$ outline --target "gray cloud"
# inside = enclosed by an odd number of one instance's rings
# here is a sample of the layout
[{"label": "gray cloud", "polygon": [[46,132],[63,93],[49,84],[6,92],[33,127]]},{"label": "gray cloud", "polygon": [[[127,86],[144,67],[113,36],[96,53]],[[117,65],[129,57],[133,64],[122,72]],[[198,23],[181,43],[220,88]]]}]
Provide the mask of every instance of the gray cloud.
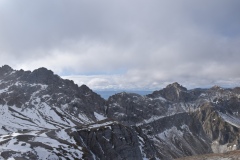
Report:
[{"label": "gray cloud", "polygon": [[[8,64],[17,69],[23,68],[27,70],[44,66],[61,75],[88,75],[84,83],[99,89],[101,85],[111,88],[158,88],[167,83],[178,81],[190,87],[206,86],[218,83],[226,86],[239,84],[240,72],[239,68],[240,50],[240,9],[240,2],[236,0],[227,1],[223,0],[202,1],[180,0],[176,1],[150,0],[135,0],[131,1],[123,0],[105,0],[101,1],[95,0],[88,1],[68,0],[39,0],[35,1],[27,0],[20,1],[16,0],[9,1],[5,0],[0,0],[0,64]],[[74,79],[80,83],[84,81]],[[110,74],[115,78],[109,78]]]}]

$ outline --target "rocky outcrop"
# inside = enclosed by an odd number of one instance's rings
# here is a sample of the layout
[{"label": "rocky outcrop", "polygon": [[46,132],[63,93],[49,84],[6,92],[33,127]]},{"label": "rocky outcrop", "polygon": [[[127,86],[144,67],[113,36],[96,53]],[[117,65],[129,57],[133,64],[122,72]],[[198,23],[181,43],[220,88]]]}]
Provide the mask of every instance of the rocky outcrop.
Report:
[{"label": "rocky outcrop", "polygon": [[[93,153],[96,159],[110,159],[108,160],[115,159],[137,159],[142,159],[142,155],[139,146],[138,138],[135,132],[131,128],[127,127],[115,122],[111,123],[113,124],[107,125],[100,124],[99,123],[100,127],[94,127],[99,125],[97,124],[92,125],[94,126],[89,126],[90,130],[79,130],[77,133],[76,137],[76,141],[82,144],[86,147],[86,150],[88,150]],[[94,158],[91,153],[87,155],[87,154],[83,157],[86,158]]]},{"label": "rocky outcrop", "polygon": [[194,119],[193,116],[186,113],[180,113],[174,115],[157,119],[149,123],[139,126],[147,136],[151,140],[160,156],[159,157],[163,159],[172,159],[185,156],[202,154],[206,153],[210,153],[212,152],[210,144],[210,140],[205,133],[198,120]]},{"label": "rocky outcrop", "polygon": [[192,159],[197,160],[239,160],[240,158],[240,151],[233,151],[229,152],[220,154],[218,153],[212,154],[208,154],[195,156],[191,156],[187,157],[179,158],[176,160],[194,160]]},{"label": "rocky outcrop", "polygon": [[106,115],[110,118],[117,120],[127,125],[135,125],[151,118],[153,116],[157,116],[166,115],[167,111],[167,105],[163,99],[154,99],[143,96],[133,93],[128,93],[124,92],[122,93],[116,94],[108,98],[107,104]]},{"label": "rocky outcrop", "polygon": [[199,111],[198,111],[194,113],[195,119],[201,120],[200,121],[201,125],[204,131],[211,141],[211,147],[214,153],[221,153],[238,149],[239,147],[239,136],[240,132],[239,119],[233,115],[232,115],[225,110],[212,105],[211,103],[207,103],[200,107]]},{"label": "rocky outcrop", "polygon": [[169,101],[174,102],[179,102],[183,101],[184,102],[191,101],[196,99],[196,96],[187,90],[187,89],[176,82],[172,84],[170,84],[165,88],[163,89],[158,91],[154,91],[153,93],[148,95],[148,97],[150,97],[155,98],[160,96],[164,98]]},{"label": "rocky outcrop", "polygon": [[4,75],[9,73],[13,71],[13,70],[10,66],[6,65],[5,65],[1,67],[0,68],[0,77],[4,76]]}]

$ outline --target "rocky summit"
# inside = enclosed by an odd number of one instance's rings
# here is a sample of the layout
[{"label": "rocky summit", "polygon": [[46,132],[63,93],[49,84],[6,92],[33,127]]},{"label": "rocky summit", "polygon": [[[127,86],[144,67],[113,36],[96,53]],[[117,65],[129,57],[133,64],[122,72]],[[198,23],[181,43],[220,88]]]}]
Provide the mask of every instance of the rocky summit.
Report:
[{"label": "rocky summit", "polygon": [[79,86],[72,81],[63,79],[46,68],[40,68],[33,71],[14,70],[9,66],[5,65],[0,68],[0,159],[10,159],[23,160],[27,159],[54,160],[68,160],[77,159],[100,160],[120,160],[124,159],[128,160],[152,159],[150,160],[193,159],[200,159],[206,157],[210,159],[225,157],[230,159],[239,154],[237,150],[240,148],[240,91],[239,87],[230,89],[222,88],[217,86],[207,89],[202,89],[198,88],[189,90],[177,83],[170,84],[164,88],[147,95],[143,96],[133,93],[122,92],[111,96],[106,100],[85,85]]}]

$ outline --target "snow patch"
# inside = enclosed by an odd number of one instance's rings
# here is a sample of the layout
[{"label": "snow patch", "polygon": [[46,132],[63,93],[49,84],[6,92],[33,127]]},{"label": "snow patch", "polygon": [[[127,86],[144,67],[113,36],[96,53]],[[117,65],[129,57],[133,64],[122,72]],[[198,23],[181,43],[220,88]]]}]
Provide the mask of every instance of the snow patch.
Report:
[{"label": "snow patch", "polygon": [[98,121],[100,121],[105,119],[107,118],[102,115],[96,112],[94,112],[94,115]]},{"label": "snow patch", "polygon": [[64,140],[71,142],[72,144],[76,144],[75,140],[68,135],[64,129],[60,129],[62,130],[56,132],[57,137]]}]

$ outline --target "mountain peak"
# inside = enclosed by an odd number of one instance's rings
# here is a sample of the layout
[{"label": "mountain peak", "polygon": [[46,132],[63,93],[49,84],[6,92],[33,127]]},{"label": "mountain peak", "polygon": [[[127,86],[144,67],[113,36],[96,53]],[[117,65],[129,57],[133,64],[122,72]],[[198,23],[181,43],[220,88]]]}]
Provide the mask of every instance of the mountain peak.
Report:
[{"label": "mountain peak", "polygon": [[221,89],[221,87],[217,85],[213,85],[215,86],[211,87],[211,89]]},{"label": "mountain peak", "polygon": [[37,69],[30,72],[30,71],[20,79],[23,80],[27,81],[31,83],[39,83],[49,85],[55,85],[61,83],[60,77],[59,76],[54,74],[53,71],[47,69],[43,67]]},{"label": "mountain peak", "polygon": [[183,86],[176,82],[173,83],[166,86],[166,89],[176,89],[185,91],[188,89],[184,87]]},{"label": "mountain peak", "polygon": [[2,65],[4,66],[0,67],[2,69],[7,69],[14,70],[8,65]]},{"label": "mountain peak", "polygon": [[160,96],[168,100],[173,102],[186,101],[188,100],[188,96],[189,96],[187,92],[187,88],[183,87],[183,86],[176,82],[173,83],[168,85],[167,84],[166,88],[161,89],[163,90],[153,92],[153,94],[149,96],[155,97],[159,97]]},{"label": "mountain peak", "polygon": [[37,73],[35,72],[39,73],[51,75],[55,74],[53,72],[53,71],[46,69],[48,68],[42,67],[40,68],[39,68],[33,71],[32,73]]},{"label": "mountain peak", "polygon": [[86,94],[93,93],[93,91],[86,85],[84,84],[80,86],[79,89],[80,92],[85,95]]},{"label": "mountain peak", "polygon": [[0,67],[0,75],[4,75],[5,74],[13,71],[13,70],[10,66],[6,65],[2,65],[4,66]]}]

